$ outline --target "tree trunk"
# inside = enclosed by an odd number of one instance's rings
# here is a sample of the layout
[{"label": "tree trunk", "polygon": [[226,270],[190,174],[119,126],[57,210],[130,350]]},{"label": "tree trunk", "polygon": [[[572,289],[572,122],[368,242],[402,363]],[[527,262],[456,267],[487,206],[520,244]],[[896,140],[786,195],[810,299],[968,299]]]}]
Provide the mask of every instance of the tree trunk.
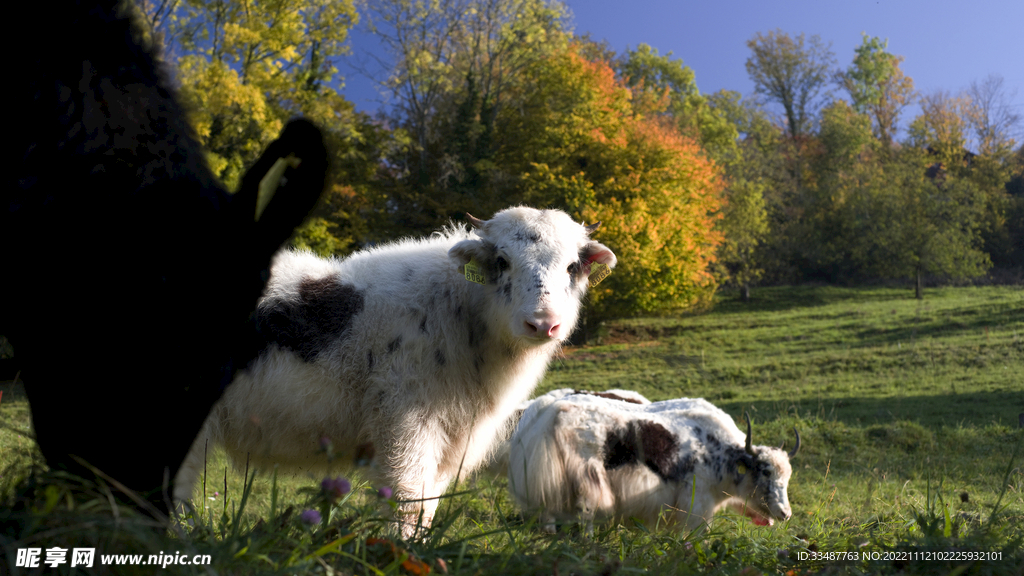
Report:
[{"label": "tree trunk", "polygon": [[920,268],[918,268],[916,276],[915,293],[915,298],[919,300],[923,300],[923,286],[922,273]]},{"label": "tree trunk", "polygon": [[743,283],[742,292],[743,302],[750,302],[750,288],[749,283]]}]

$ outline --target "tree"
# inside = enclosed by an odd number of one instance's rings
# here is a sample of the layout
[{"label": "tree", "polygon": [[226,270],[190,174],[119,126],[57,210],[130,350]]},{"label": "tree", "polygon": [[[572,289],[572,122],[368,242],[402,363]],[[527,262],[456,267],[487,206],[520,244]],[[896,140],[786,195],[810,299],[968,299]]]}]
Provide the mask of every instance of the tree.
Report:
[{"label": "tree", "polygon": [[970,102],[966,95],[952,96],[947,92],[939,90],[924,96],[920,100],[922,112],[911,124],[909,130],[909,143],[920,149],[927,149],[942,166],[944,170],[951,171],[960,176],[966,168],[969,157],[966,148],[968,129],[967,115]]},{"label": "tree", "polygon": [[[634,94],[634,109],[641,113],[658,111],[672,118],[681,132],[696,139],[711,157],[717,159],[727,154],[734,152],[738,135],[735,126],[709,105],[705,96],[701,95],[695,82],[695,75],[691,69],[683,65],[682,60],[672,58],[672,52],[660,56],[657,49],[642,43],[634,50],[628,49],[616,64],[617,73]],[[661,99],[667,99],[667,104]]]},{"label": "tree", "polygon": [[857,251],[867,271],[888,278],[915,278],[915,297],[923,298],[923,274],[936,274],[959,279],[983,275],[991,264],[988,255],[981,249],[982,241],[980,230],[985,208],[985,197],[969,179],[950,177],[938,182],[925,176],[926,161],[918,150],[906,150],[901,159],[886,165],[884,174],[864,184],[853,206],[859,213],[855,238],[861,239]]},{"label": "tree", "polygon": [[[764,35],[757,33],[747,44],[753,55],[746,61],[746,68],[755,85],[755,92],[782,106],[784,113],[784,128],[790,138],[782,142],[781,152],[785,160],[787,179],[779,188],[780,206],[788,212],[788,219],[797,222],[804,206],[808,201],[809,157],[814,154],[815,148],[812,138],[819,108],[825,102],[834,59],[832,52],[815,34],[806,42],[803,34],[794,39],[779,29]],[[774,230],[784,233],[780,228]]]},{"label": "tree", "polygon": [[588,62],[573,46],[530,67],[520,107],[499,114],[498,124],[504,145],[495,160],[510,171],[521,165],[523,200],[533,205],[563,208],[584,222],[603,221],[597,236],[621,256],[614,274],[591,291],[588,319],[675,312],[709,301],[717,284],[709,271],[721,238],[715,227],[722,185],[719,168],[707,159],[694,139],[682,136],[673,124],[657,114],[641,115],[634,113],[631,95],[606,62]]},{"label": "tree", "polygon": [[862,45],[854,49],[857,55],[852,65],[845,71],[837,74],[837,81],[849,92],[855,108],[859,113],[871,115],[875,137],[879,139],[886,150],[890,148],[893,136],[896,132],[899,114],[912,100],[914,93],[912,79],[904,75],[900,67],[903,58],[886,52],[887,44],[876,37],[869,37],[864,33]]},{"label": "tree", "polygon": [[1008,94],[1003,85],[1003,77],[996,75],[990,75],[981,81],[973,81],[965,94],[971,101],[966,107],[967,120],[977,145],[978,153],[984,155],[1007,157],[1011,154],[1015,143],[1014,135],[1019,132],[1021,125],[1021,115],[1014,112],[1012,102],[1015,92]]},{"label": "tree", "polygon": [[568,43],[568,35],[563,29],[567,9],[557,0],[441,0],[431,3],[391,0],[369,4],[367,13],[375,31],[389,49],[389,59],[380,63],[390,73],[381,85],[392,97],[391,124],[408,134],[407,145],[397,149],[388,162],[394,169],[388,173],[388,209],[398,228],[384,232],[428,233],[457,212],[489,213],[503,207],[501,199],[514,192],[506,187],[518,175],[505,172],[493,158],[499,146],[494,136],[496,119],[503,109],[514,104],[522,91],[515,88],[527,67]]},{"label": "tree", "polygon": [[726,199],[723,209],[723,216],[719,227],[722,231],[724,238],[718,253],[718,261],[726,270],[724,276],[740,287],[743,300],[749,302],[751,284],[762,277],[763,269],[759,262],[757,250],[769,233],[769,224],[763,192],[764,183],[750,180],[739,180],[731,183],[725,193]]},{"label": "tree", "polygon": [[877,153],[877,141],[873,138],[870,119],[842,100],[836,100],[823,110],[815,155],[812,160],[813,186],[806,195],[800,222],[790,228],[799,235],[795,251],[806,263],[805,270],[833,281],[850,279],[862,272],[853,256],[853,248],[860,242],[857,229],[851,224],[856,220],[849,207],[859,189],[879,176],[881,168]]},{"label": "tree", "polygon": [[811,132],[817,111],[827,94],[835,57],[828,46],[824,45],[818,35],[814,35],[805,43],[805,34],[800,34],[795,40],[780,29],[763,34],[758,33],[746,43],[753,53],[746,63],[746,70],[754,83],[756,92],[781,105],[784,111],[787,129],[791,138],[795,140]]},{"label": "tree", "polygon": [[743,300],[749,300],[752,285],[764,276],[767,268],[774,267],[766,252],[766,247],[773,238],[772,213],[779,211],[778,198],[771,195],[778,182],[785,180],[783,159],[780,153],[781,131],[773,125],[765,111],[755,102],[742,99],[739,93],[724,90],[708,96],[708,105],[729,122],[740,136],[731,154],[721,154],[715,159],[724,169],[725,177],[723,217],[717,224],[724,238],[717,255],[716,274],[723,283],[728,282],[740,288]]},{"label": "tree", "polygon": [[353,123],[354,108],[328,85],[337,70],[334,63],[345,51],[348,31],[358,20],[352,0],[276,0],[254,4],[230,0],[194,0],[186,3],[146,3],[146,21],[167,39],[174,39],[169,53],[177,54],[181,97],[190,110],[190,119],[207,151],[211,168],[230,188],[236,184],[239,176],[258,154],[279,132],[285,120],[300,113],[327,129],[342,132]]},{"label": "tree", "polygon": [[1013,156],[1010,164],[1011,176],[1005,185],[1008,199],[1006,226],[1007,245],[1009,248],[1003,260],[1003,265],[1008,268],[1016,268],[1024,270],[1024,145],[1020,145]]},{"label": "tree", "polygon": [[347,253],[368,240],[369,231],[377,226],[370,183],[379,167],[383,151],[396,145],[389,132],[359,112],[334,89],[338,58],[345,54],[348,30],[358,21],[352,0],[278,0],[256,4],[227,0],[143,2],[144,19],[150,34],[161,36],[168,44],[166,54],[176,55],[181,97],[189,111],[189,118],[207,152],[207,160],[218,177],[230,188],[290,116],[302,115],[321,126],[333,157],[331,179],[319,205],[293,239],[296,245],[314,249],[324,255]]}]

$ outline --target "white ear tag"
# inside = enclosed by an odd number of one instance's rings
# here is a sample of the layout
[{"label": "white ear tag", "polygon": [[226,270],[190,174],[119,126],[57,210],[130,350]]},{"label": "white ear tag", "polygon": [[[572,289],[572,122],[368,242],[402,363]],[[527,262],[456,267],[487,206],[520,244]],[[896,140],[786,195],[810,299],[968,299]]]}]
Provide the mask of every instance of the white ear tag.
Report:
[{"label": "white ear tag", "polygon": [[472,259],[464,265],[464,274],[467,281],[483,285],[486,285],[486,280],[478,263],[475,259]]},{"label": "white ear tag", "polygon": [[593,262],[591,265],[591,269],[589,277],[589,286],[593,287],[609,276],[612,272],[611,268],[604,264],[599,262]]}]

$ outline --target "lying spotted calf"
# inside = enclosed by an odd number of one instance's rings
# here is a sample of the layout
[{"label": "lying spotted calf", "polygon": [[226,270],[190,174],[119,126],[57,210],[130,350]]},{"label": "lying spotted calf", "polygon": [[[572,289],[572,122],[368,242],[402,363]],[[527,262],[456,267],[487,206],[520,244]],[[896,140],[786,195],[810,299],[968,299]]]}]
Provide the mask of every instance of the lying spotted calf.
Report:
[{"label": "lying spotted calf", "polygon": [[534,399],[524,401],[520,404],[509,418],[505,428],[506,432],[501,441],[496,446],[490,462],[487,467],[487,472],[496,477],[505,476],[508,472],[509,453],[512,439],[518,425],[526,411],[535,403],[548,403],[568,395],[577,394],[591,395],[632,404],[650,404],[650,400],[635,391],[616,389],[612,389],[600,392],[568,388],[554,390]]},{"label": "lying spotted calf", "polygon": [[702,399],[681,399],[641,404],[587,394],[556,394],[537,398],[524,413],[511,441],[509,457],[509,483],[512,494],[524,511],[540,513],[546,530],[554,531],[554,519],[582,520],[591,533],[594,516],[635,517],[653,524],[668,506],[668,521],[691,530],[710,522],[716,511],[729,506],[763,526],[792,516],[786,489],[792,472],[789,460],[800,449],[799,433],[793,451],[788,454],[780,448],[752,445],[749,418],[745,436],[726,413]]}]

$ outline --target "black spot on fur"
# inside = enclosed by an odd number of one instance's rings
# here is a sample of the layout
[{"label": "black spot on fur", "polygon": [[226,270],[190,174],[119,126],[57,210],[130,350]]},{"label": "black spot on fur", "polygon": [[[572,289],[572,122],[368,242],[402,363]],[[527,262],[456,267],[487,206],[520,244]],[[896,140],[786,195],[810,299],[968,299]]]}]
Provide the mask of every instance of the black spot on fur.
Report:
[{"label": "black spot on fur", "polygon": [[428,333],[427,326],[427,322],[428,318],[425,314],[420,322],[419,329],[422,333],[426,334]]},{"label": "black spot on fur", "polygon": [[407,283],[411,282],[414,276],[414,271],[411,267],[407,267],[404,271],[403,276],[403,282]]},{"label": "black spot on fur", "polygon": [[399,335],[387,345],[387,350],[388,354],[396,352],[401,345],[402,341],[402,337],[403,336]]},{"label": "black spot on fur", "polygon": [[714,450],[718,449],[721,445],[720,441],[715,435],[711,433],[707,433],[705,439],[705,443],[710,449]]},{"label": "black spot on fur", "polygon": [[577,394],[591,395],[603,398],[637,404],[642,404],[642,402],[636,399],[622,397],[613,393],[597,392],[576,389],[572,393]]},{"label": "black spot on fur", "polygon": [[680,481],[693,473],[696,465],[696,459],[693,454],[689,454],[677,460],[673,465],[669,473],[670,478],[677,481]]},{"label": "black spot on fur", "polygon": [[678,449],[678,442],[674,434],[658,423],[647,421],[639,421],[637,424],[644,464],[650,468],[663,480],[676,480],[673,475],[675,460]]},{"label": "black spot on fur", "polygon": [[346,337],[353,318],[363,311],[364,296],[351,285],[342,283],[331,277],[318,279],[306,278],[299,283],[299,299],[295,301],[274,301],[259,308],[256,314],[257,331],[268,344],[274,343],[297,354],[306,362],[313,362],[322,351],[329,347],[336,341]]},{"label": "black spot on fur", "polygon": [[503,285],[501,290],[504,296],[505,300],[507,304],[511,304],[512,300],[511,289],[512,291],[512,282],[510,281]]},{"label": "black spot on fur", "polygon": [[606,469],[610,470],[626,465],[643,463],[664,481],[678,481],[694,470],[694,455],[689,455],[677,461],[678,442],[674,434],[658,423],[644,420],[636,420],[628,423],[626,427],[610,431],[606,437],[604,449],[604,464]]},{"label": "black spot on fur", "polygon": [[625,465],[633,464],[638,461],[637,451],[636,430],[631,421],[626,428],[622,428],[610,430],[606,436],[604,448],[604,465],[606,469],[612,470]]},{"label": "black spot on fur", "polygon": [[435,360],[439,366],[444,366],[446,363],[446,359],[444,353],[439,349],[435,349]]},{"label": "black spot on fur", "polygon": [[367,357],[368,369],[371,370],[373,369],[375,363],[375,359],[372,350],[367,350]]}]

